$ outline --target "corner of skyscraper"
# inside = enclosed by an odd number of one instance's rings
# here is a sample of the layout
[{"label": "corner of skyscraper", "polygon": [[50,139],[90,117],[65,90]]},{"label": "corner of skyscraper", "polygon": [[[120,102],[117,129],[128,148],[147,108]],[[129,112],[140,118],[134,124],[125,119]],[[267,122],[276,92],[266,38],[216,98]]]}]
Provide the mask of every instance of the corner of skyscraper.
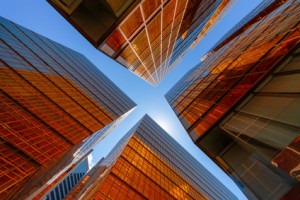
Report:
[{"label": "corner of skyscraper", "polygon": [[207,170],[166,132],[151,118],[146,114],[118,143],[108,155],[105,159],[96,164],[94,168],[88,173],[82,182],[67,198],[68,199],[132,199],[209,199],[232,200],[237,199],[230,191]]},{"label": "corner of skyscraper", "polygon": [[134,73],[154,86],[157,86],[179,62],[189,49],[199,43],[219,22],[237,0],[208,0],[204,1],[176,0],[165,1],[159,0],[145,0],[141,1],[135,0],[120,1],[74,0],[70,1],[54,0],[46,0],[93,45],[102,52]]}]

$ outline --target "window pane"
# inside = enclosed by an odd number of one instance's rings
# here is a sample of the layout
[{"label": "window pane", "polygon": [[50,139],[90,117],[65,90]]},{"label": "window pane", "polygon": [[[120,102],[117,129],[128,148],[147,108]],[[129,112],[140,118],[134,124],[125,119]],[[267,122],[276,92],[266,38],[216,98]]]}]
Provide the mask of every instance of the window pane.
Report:
[{"label": "window pane", "polygon": [[135,30],[143,23],[142,15],[141,14],[140,9],[136,9],[135,12],[133,12],[129,18],[125,21],[121,27],[122,30],[126,36],[126,37],[130,37]]}]

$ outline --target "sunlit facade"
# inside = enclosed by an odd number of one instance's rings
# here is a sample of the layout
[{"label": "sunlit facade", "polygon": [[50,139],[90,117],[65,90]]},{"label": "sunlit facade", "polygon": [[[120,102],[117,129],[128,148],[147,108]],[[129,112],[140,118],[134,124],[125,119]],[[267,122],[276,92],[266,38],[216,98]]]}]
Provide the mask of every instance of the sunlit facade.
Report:
[{"label": "sunlit facade", "polygon": [[[0,199],[10,198],[26,186],[26,191],[32,192],[29,182],[35,177],[46,182],[46,177],[41,176],[41,173],[48,175],[48,171],[62,161],[66,155],[71,155],[67,158],[72,158],[71,153],[77,152],[84,146],[86,150],[80,152],[88,152],[87,144],[83,145],[83,140],[88,141],[88,138],[96,138],[101,140],[110,131],[102,131],[108,124],[111,128],[121,117],[126,115],[135,107],[135,103],[131,100],[87,59],[83,55],[44,37],[1,17],[0,21],[1,27],[0,33],[1,37],[0,57],[1,83],[1,107],[0,166]],[[94,145],[96,141],[88,143]],[[35,183],[32,187],[38,187]]]},{"label": "sunlit facade", "polygon": [[209,53],[203,61],[184,76],[165,96],[174,111],[195,144],[214,160],[237,184],[247,197],[251,199],[300,199],[299,168],[300,164],[299,149],[300,118],[299,95],[300,90],[299,79],[299,43],[300,39],[299,24],[300,2],[291,0],[289,1],[265,1],[230,31],[230,35],[221,42],[217,43],[213,51]]},{"label": "sunlit facade", "polygon": [[47,0],[51,5],[77,29],[88,41],[102,52],[154,86],[158,85],[161,80],[173,69],[192,44],[194,47],[224,16],[237,0],[209,0],[203,1],[181,0],[110,0],[106,1],[90,0]]},{"label": "sunlit facade", "polygon": [[211,49],[210,51],[215,52],[227,43],[243,32],[248,29],[254,24],[259,21],[264,17],[267,15],[279,6],[284,2],[286,2],[286,0],[282,1],[274,0],[263,0],[259,5],[248,14],[241,20],[232,28],[225,34],[223,36]]},{"label": "sunlit facade", "polygon": [[194,199],[198,200],[205,199],[228,199],[232,200],[237,199],[233,194],[194,158],[154,121],[147,115],[146,115],[124,136],[104,160],[98,163],[90,171],[74,191],[66,199],[82,199],[86,200],[91,199],[151,199],[155,200],[160,199]]}]

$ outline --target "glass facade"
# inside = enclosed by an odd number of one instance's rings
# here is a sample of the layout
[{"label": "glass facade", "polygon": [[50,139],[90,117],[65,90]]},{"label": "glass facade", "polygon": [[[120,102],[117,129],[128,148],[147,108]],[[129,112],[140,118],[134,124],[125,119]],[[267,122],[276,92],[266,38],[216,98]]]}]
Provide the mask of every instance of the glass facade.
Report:
[{"label": "glass facade", "polygon": [[77,186],[77,185],[82,179],[89,169],[88,162],[87,158],[86,158],[68,175],[52,190],[48,193],[44,199],[47,200],[63,200],[69,193],[73,188]]},{"label": "glass facade", "polygon": [[[125,67],[151,84],[156,86],[175,66],[191,45],[196,45],[220,20],[237,0],[215,0],[203,1],[181,0],[173,0],[165,1],[161,0],[125,1],[98,1],[96,0],[74,1],[72,11],[64,5],[58,0],[48,0],[49,3],[58,11],[82,34],[98,49]],[[113,8],[118,5],[123,8],[118,12]]]},{"label": "glass facade", "polygon": [[213,46],[209,52],[212,51],[216,51],[230,41],[235,37],[243,32],[249,28],[254,24],[267,15],[279,6],[284,2],[287,0],[282,1],[274,0],[263,0],[259,5],[246,16],[241,20],[231,29]]},{"label": "glass facade", "polygon": [[[192,139],[195,141],[217,122],[221,117],[229,111],[231,107],[237,103],[247,92],[261,80],[266,77],[267,73],[299,42],[299,32],[297,28],[297,24],[298,2],[288,1],[277,9],[248,29],[218,51],[214,53],[199,64],[197,68],[192,69],[192,74],[185,80],[181,80],[177,86],[170,90],[166,96],[184,126],[191,135]],[[277,28],[279,24],[281,28]],[[177,92],[178,89],[182,91]]]},{"label": "glass facade", "polygon": [[75,152],[84,139],[88,138],[98,131],[97,135],[108,132],[98,132],[110,123],[111,124],[130,111],[136,104],[130,99],[87,59],[83,55],[3,18],[0,18],[0,31],[1,39],[0,44],[1,96],[0,157],[0,198],[7,198],[19,191],[29,179],[37,176],[40,172],[52,167],[68,152]]},{"label": "glass facade", "polygon": [[[299,69],[299,54],[300,50],[299,48],[291,55],[261,84],[259,88],[249,95],[247,99],[226,118],[218,127],[199,142],[200,146],[208,151],[214,159],[221,163],[233,179],[239,182],[240,188],[247,194],[249,198],[278,199],[282,197],[286,194],[292,199],[300,198],[300,194],[287,193],[294,187],[299,191],[299,166],[300,162],[299,155],[300,112],[299,101],[299,81],[300,73],[294,70]],[[223,140],[222,144],[215,142]]]},{"label": "glass facade", "polygon": [[237,199],[234,195],[209,172],[167,133],[153,121],[150,117],[146,115],[124,136],[105,159],[97,164],[87,175],[85,181],[66,199],[198,199]]},{"label": "glass facade", "polygon": [[[82,142],[73,147],[59,162],[55,163],[55,166],[51,167],[51,169],[44,170],[40,172],[38,176],[31,179],[30,182],[27,182],[24,189],[15,196],[20,199],[27,197],[31,193],[28,198],[30,199],[37,200],[41,198],[55,185],[65,177],[68,172],[74,169],[83,158],[87,157],[87,155],[91,153],[93,147],[97,144],[107,135],[125,118],[131,113],[132,109],[120,117],[116,120],[95,133],[86,139]],[[33,191],[32,188],[36,188]]]},{"label": "glass facade", "polygon": [[300,36],[299,29],[299,1],[265,1],[231,30],[223,41],[218,43],[214,50],[208,54],[204,61],[190,71],[165,95],[172,108],[196,145],[212,158],[236,183],[249,199],[300,199],[299,179],[299,143],[300,119],[299,100],[299,40]]}]

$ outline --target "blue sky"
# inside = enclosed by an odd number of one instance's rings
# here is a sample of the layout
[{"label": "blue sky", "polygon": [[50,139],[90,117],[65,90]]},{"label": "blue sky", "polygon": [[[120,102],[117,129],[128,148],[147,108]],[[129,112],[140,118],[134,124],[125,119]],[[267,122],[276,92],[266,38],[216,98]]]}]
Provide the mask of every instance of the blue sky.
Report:
[{"label": "blue sky", "polygon": [[94,149],[92,162],[95,163],[102,157],[106,155],[118,141],[144,114],[148,114],[184,147],[202,164],[227,186],[239,199],[247,199],[229,177],[220,169],[200,150],[195,146],[182,126],[178,119],[165,99],[164,95],[186,72],[200,62],[201,57],[233,26],[261,2],[261,0],[239,0],[228,13],[212,31],[192,50],[190,50],[178,66],[156,87],[154,87],[109,58],[97,50],[82,36],[59,14],[45,1],[35,0],[0,0],[0,15],[8,19],[70,48],[83,54],[90,60],[103,72],[139,106],[109,135],[99,144]]}]

